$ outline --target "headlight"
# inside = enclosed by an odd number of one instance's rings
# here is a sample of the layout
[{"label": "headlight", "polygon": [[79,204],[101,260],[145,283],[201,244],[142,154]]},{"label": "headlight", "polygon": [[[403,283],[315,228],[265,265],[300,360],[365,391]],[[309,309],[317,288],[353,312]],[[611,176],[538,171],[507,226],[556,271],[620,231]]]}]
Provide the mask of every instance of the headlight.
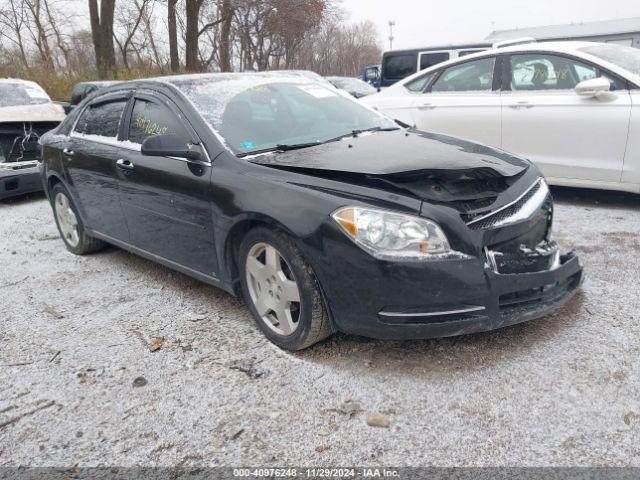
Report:
[{"label": "headlight", "polygon": [[453,253],[450,249],[449,242],[439,226],[434,222],[415,216],[370,208],[352,207],[346,207],[337,210],[330,215],[339,224],[344,232],[357,244],[376,258],[390,260],[422,260]]}]

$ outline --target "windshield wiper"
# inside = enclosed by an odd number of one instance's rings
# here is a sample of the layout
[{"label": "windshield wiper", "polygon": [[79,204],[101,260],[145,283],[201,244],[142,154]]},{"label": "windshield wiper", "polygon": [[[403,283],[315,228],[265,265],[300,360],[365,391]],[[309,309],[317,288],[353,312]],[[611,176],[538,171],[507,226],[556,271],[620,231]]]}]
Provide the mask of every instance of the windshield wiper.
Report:
[{"label": "windshield wiper", "polygon": [[351,135],[356,136],[362,133],[369,132],[389,131],[393,131],[401,129],[398,127],[384,127],[376,126],[378,127],[374,127],[366,129],[360,129],[352,130]]},{"label": "windshield wiper", "polygon": [[281,152],[294,150],[312,147],[320,145],[325,142],[314,141],[316,142],[311,142],[295,144],[279,144],[274,147],[271,147],[263,149],[240,153],[237,156],[241,158],[247,156],[265,153],[274,152]]},{"label": "windshield wiper", "polygon": [[395,131],[401,129],[398,127],[382,127],[376,126],[378,127],[374,127],[366,129],[355,129],[350,132],[331,139],[326,141],[325,143],[341,140],[348,137],[356,137],[360,134],[367,132]]},{"label": "windshield wiper", "polygon": [[341,140],[341,139],[352,136],[355,137],[360,134],[367,132],[394,131],[401,129],[398,127],[380,127],[378,126],[366,129],[357,129],[350,132],[328,140],[294,144],[279,144],[274,147],[265,148],[265,149],[254,150],[237,154],[238,158],[265,153],[274,152],[282,152],[318,146],[323,144]]}]

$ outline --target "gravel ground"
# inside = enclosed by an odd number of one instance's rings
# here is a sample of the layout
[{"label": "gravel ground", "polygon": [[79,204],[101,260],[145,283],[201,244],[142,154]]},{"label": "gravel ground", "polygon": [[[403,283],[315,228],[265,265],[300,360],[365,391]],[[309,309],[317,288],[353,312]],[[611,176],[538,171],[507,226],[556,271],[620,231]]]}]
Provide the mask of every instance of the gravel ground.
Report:
[{"label": "gravel ground", "polygon": [[[557,202],[555,236],[564,249],[576,249],[585,265],[587,277],[581,293],[563,309],[546,318],[494,332],[440,340],[404,342],[386,342],[341,335],[295,355],[280,350],[263,338],[240,301],[221,291],[114,248],[83,258],[67,253],[57,235],[49,206],[42,197],[24,198],[0,204],[0,465],[63,466],[276,465],[511,466],[640,466],[640,196],[566,189],[555,191]],[[369,426],[366,419],[376,412],[391,423],[387,429]],[[165,338],[160,349],[152,353],[148,346],[159,335]]]}]

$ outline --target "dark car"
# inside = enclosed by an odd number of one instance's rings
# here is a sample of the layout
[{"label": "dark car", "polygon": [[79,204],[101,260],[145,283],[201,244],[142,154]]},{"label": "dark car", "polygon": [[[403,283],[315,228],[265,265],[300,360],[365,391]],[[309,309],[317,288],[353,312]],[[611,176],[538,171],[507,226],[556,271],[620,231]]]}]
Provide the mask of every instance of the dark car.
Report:
[{"label": "dark car", "polygon": [[326,77],[331,84],[337,88],[347,92],[356,98],[361,98],[377,92],[376,88],[369,84],[357,78],[329,76],[331,77]]},{"label": "dark car", "polygon": [[63,106],[65,113],[69,113],[87,97],[96,91],[113,85],[120,82],[116,81],[89,81],[85,82],[80,82],[74,85],[72,92],[70,102],[58,102]]},{"label": "dark car", "polygon": [[549,190],[539,171],[528,162],[499,151],[457,139],[399,128],[394,122],[330,88],[301,77],[258,73],[179,76],[118,84],[83,102],[54,133],[44,137],[42,175],[62,238],[70,251],[79,255],[97,251],[108,242],[243,297],[259,327],[275,344],[288,349],[302,349],[338,331],[380,338],[409,339],[455,335],[494,329],[544,315],[562,304],[578,289],[583,272],[575,254],[560,254],[551,237],[553,206]]}]

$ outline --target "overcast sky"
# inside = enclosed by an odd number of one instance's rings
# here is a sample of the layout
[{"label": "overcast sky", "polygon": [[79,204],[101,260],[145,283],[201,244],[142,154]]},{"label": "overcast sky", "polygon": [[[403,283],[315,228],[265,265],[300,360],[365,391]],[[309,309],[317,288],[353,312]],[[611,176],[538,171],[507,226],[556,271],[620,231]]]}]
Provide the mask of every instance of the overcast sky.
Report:
[{"label": "overcast sky", "polygon": [[389,33],[388,20],[395,20],[393,48],[406,48],[480,40],[489,35],[495,26],[495,30],[586,21],[605,20],[630,17],[640,17],[640,2],[636,0],[614,0],[606,2],[601,0],[461,0],[342,0],[343,7],[350,15],[353,21],[370,19],[377,25],[383,48],[389,49]]}]

